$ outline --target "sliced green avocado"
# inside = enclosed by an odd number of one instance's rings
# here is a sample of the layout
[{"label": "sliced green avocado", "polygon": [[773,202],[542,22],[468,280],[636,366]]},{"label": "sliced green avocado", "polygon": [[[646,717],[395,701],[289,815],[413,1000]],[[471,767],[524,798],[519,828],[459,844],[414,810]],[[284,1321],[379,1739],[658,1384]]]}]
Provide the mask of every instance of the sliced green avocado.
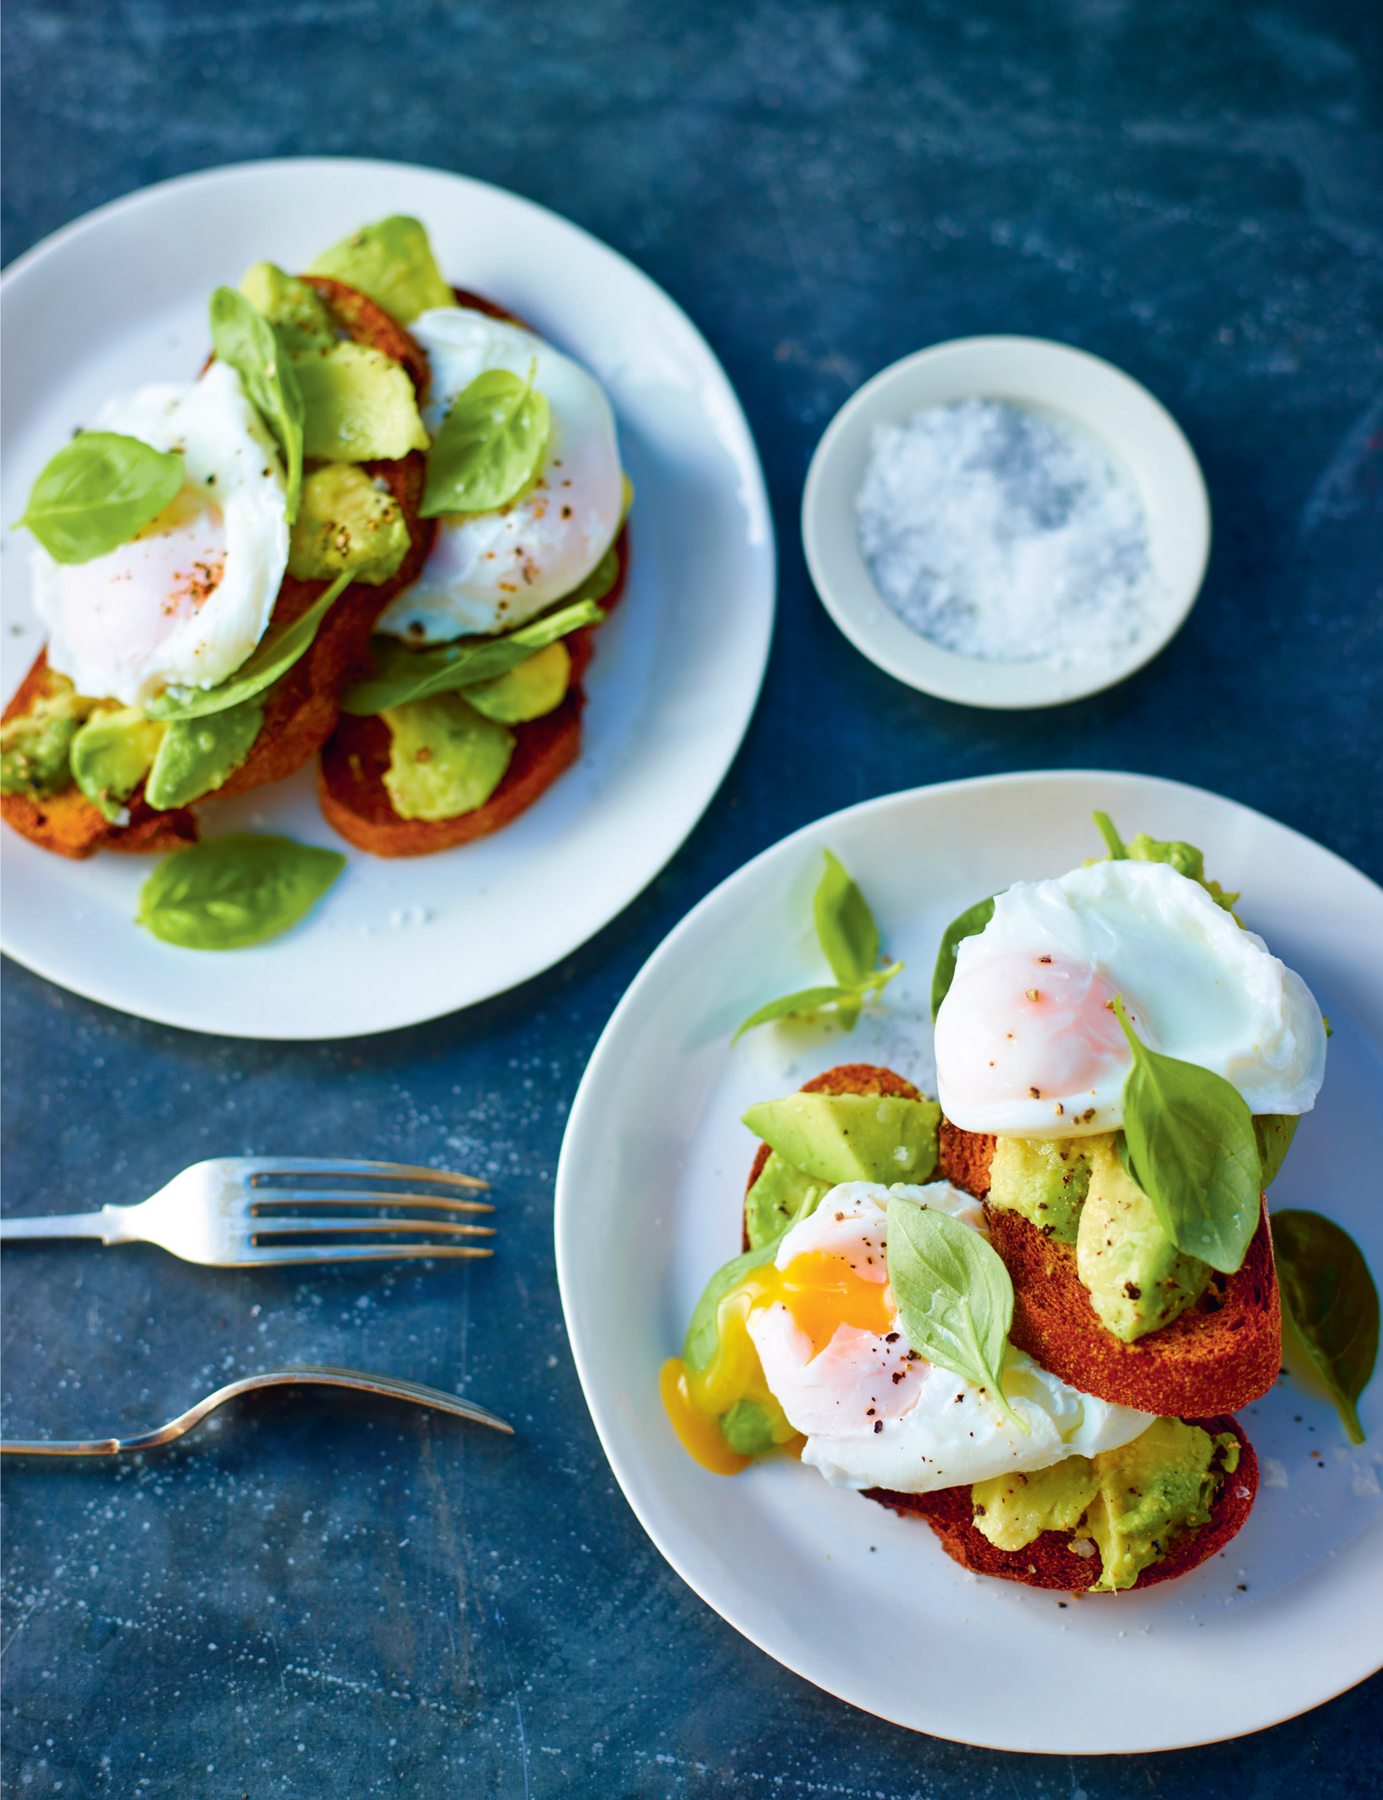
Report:
[{"label": "sliced green avocado", "polygon": [[410,538],[403,512],[389,490],[352,463],[330,463],[311,472],[304,482],[298,515],[291,530],[288,574],[303,580],[331,579],[348,570],[357,581],[378,586],[396,573],[409,549]]},{"label": "sliced green avocado", "polygon": [[186,805],[217,789],[246,760],[258,736],[264,720],[262,697],[255,697],[210,715],[170,722],[155,755],[145,789],[145,798],[152,807],[167,809]]},{"label": "sliced green avocado", "polygon": [[348,340],[323,351],[312,351],[292,359],[304,402],[304,457],[315,460],[346,462],[401,458],[411,450],[427,448],[429,441],[417,408],[413,386],[403,366],[377,350]]},{"label": "sliced green avocado", "polygon": [[433,821],[455,817],[481,807],[499,785],[511,758],[515,739],[505,727],[484,717],[453,691],[386,709],[380,714],[391,732],[391,761],[383,779],[395,811],[403,818]]},{"label": "sliced green avocado", "polygon": [[1091,1591],[1113,1591],[1132,1587],[1142,1570],[1160,1560],[1179,1536],[1208,1522],[1220,1479],[1238,1466],[1239,1443],[1232,1433],[1214,1435],[1177,1418],[1161,1417],[1130,1444],[1089,1457],[1073,1456],[1039,1471],[998,1476],[971,1486],[975,1527],[999,1549],[1010,1552],[1023,1549],[1047,1529],[1086,1537],[1099,1549],[1103,1572]]},{"label": "sliced green avocado", "polygon": [[878,1095],[802,1093],[752,1106],[742,1121],[796,1169],[813,1178],[827,1182],[926,1183],[936,1170],[940,1108],[933,1102]]},{"label": "sliced green avocado", "polygon": [[569,687],[571,660],[566,644],[559,640],[546,646],[501,675],[461,690],[469,703],[488,718],[508,725],[544,716],[561,704]]},{"label": "sliced green avocado", "polygon": [[289,275],[272,263],[260,262],[250,268],[240,282],[240,290],[262,316],[273,325],[289,353],[328,349],[336,344],[339,335],[322,300],[306,282]]},{"label": "sliced green avocado", "polygon": [[747,1194],[745,1204],[745,1221],[750,1247],[757,1248],[778,1236],[797,1213],[810,1193],[815,1192],[819,1200],[826,1187],[825,1181],[807,1175],[795,1168],[775,1151],[771,1151],[759,1176]]},{"label": "sliced green avocado", "polygon": [[1044,1140],[1001,1135],[995,1141],[988,1203],[1018,1212],[1047,1235],[1069,1245],[1076,1245],[1078,1221],[1088,1188],[1094,1147],[1106,1141],[1104,1136]]},{"label": "sliced green avocado", "polygon": [[13,794],[50,795],[69,787],[73,779],[70,762],[71,743],[96,702],[77,695],[71,681],[50,670],[47,677],[51,691],[36,700],[29,712],[0,726],[0,791]]},{"label": "sliced green avocado", "polygon": [[333,277],[363,292],[405,326],[428,308],[455,305],[454,294],[437,268],[424,226],[418,220],[404,216],[394,216],[364,227],[322,253],[309,266],[307,273]]},{"label": "sliced green avocado", "polygon": [[152,767],[166,728],[160,723],[149,720],[138,706],[94,711],[72,740],[70,758],[72,775],[81,790],[110,822],[125,822],[125,804]]},{"label": "sliced green avocado", "polygon": [[1076,1240],[1077,1272],[1103,1325],[1121,1340],[1129,1343],[1172,1322],[1203,1293],[1212,1273],[1208,1264],[1177,1249],[1159,1223],[1151,1201],[1120,1163],[1113,1137],[1100,1137],[1092,1156],[1087,1197],[1080,1214]]}]

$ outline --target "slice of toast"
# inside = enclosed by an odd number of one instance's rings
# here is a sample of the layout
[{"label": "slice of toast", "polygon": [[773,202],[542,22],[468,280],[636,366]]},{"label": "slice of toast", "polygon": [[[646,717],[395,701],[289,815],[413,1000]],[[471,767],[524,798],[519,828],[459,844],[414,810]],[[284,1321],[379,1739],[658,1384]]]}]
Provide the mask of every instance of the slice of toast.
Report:
[{"label": "slice of toast", "polygon": [[[962,1486],[921,1494],[907,1494],[879,1488],[864,1490],[865,1496],[902,1514],[920,1515],[930,1524],[948,1555],[973,1573],[995,1576],[1036,1587],[1077,1593],[1088,1589],[1101,1577],[1102,1561],[1096,1547],[1084,1558],[1071,1549],[1075,1534],[1048,1530],[1018,1552],[998,1550],[974,1525],[971,1487]],[[1222,1476],[1207,1524],[1176,1539],[1164,1558],[1142,1570],[1130,1591],[1139,1591],[1189,1572],[1222,1549],[1244,1524],[1253,1505],[1259,1478],[1257,1459],[1245,1432],[1232,1417],[1222,1415],[1187,1419],[1212,1434],[1232,1432],[1240,1443],[1240,1457],[1235,1470]]]},{"label": "slice of toast", "polygon": [[[1281,1369],[1281,1307],[1265,1201],[1260,1222],[1240,1270],[1227,1277],[1217,1273],[1200,1299],[1169,1324],[1129,1344],[1118,1339],[1102,1325],[1079,1278],[1074,1248],[1048,1238],[1027,1219],[1007,1208],[985,1207],[992,1241],[1014,1281],[1015,1305],[1010,1341],[1064,1381],[1100,1398],[1162,1415],[1188,1417],[1240,1409],[1273,1387]],[[994,1137],[969,1133],[943,1119],[940,1131],[940,1170],[947,1179],[982,1201],[988,1194]]]},{"label": "slice of toast", "polygon": [[[909,1099],[921,1099],[920,1092],[914,1085],[887,1068],[862,1063],[836,1066],[804,1084],[799,1091],[806,1093],[841,1094],[873,1094]],[[746,1198],[759,1178],[771,1152],[771,1146],[760,1141],[745,1190]],[[750,1249],[747,1215],[742,1232],[742,1250]]]},{"label": "slice of toast", "polygon": [[[417,579],[435,538],[436,522],[418,517],[427,473],[423,453],[415,451],[398,461],[371,461],[360,465],[367,474],[385,482],[402,510],[410,535],[410,548],[398,572],[383,584],[351,583],[335,601],[307,653],[266,696],[266,717],[248,757],[208,799],[230,797],[286,777],[308,762],[330,735],[338,716],[337,697],[346,683],[370,671],[368,646],[371,628],[391,599]],[[80,860],[102,849],[139,853],[161,852],[197,840],[196,817],[187,806],[164,813],[148,807],[141,787],[128,803],[129,824],[113,825],[75,785],[54,796],[0,795],[0,817],[40,847]],[[326,277],[306,277],[351,340],[382,351],[405,367],[421,402],[426,392],[429,366],[418,345],[382,308],[357,291]],[[271,617],[271,628],[292,624],[327,587],[327,581],[303,581],[285,574]],[[42,652],[2,715],[6,722],[27,712],[50,681]]]},{"label": "slice of toast", "polygon": [[[468,843],[503,828],[535,802],[576,759],[580,744],[580,720],[585,701],[581,678],[592,656],[594,627],[584,627],[563,639],[571,657],[570,683],[565,698],[553,712],[509,727],[515,739],[513,755],[499,786],[482,806],[451,818],[432,821],[403,819],[394,809],[383,778],[390,764],[391,735],[381,717],[344,714],[322,751],[318,782],[319,801],[326,819],[347,842],[380,857],[399,857],[429,854]],[[628,568],[627,527],[615,542],[620,568],[614,587],[599,603],[607,615],[622,595]]]}]

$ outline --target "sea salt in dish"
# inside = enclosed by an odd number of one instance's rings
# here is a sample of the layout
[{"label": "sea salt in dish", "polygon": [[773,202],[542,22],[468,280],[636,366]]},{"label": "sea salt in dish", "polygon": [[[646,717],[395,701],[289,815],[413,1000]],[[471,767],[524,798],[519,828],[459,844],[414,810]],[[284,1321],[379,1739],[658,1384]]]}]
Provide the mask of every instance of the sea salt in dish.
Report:
[{"label": "sea salt in dish", "polygon": [[1148,629],[1153,582],[1143,506],[1093,444],[1044,417],[1004,401],[970,399],[922,409],[905,425],[878,424],[856,504],[860,548],[879,594],[911,630],[958,654],[993,662],[1043,661],[1057,668],[1104,663],[1134,644]]}]

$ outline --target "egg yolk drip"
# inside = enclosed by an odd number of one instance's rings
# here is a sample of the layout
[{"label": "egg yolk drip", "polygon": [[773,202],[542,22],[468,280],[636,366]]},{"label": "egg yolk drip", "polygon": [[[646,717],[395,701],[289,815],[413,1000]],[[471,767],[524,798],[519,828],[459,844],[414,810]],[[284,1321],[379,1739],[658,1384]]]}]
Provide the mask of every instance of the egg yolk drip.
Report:
[{"label": "egg yolk drip", "polygon": [[754,1269],[721,1299],[716,1310],[716,1350],[704,1368],[693,1373],[681,1358],[668,1359],[660,1374],[660,1391],[668,1416],[687,1452],[704,1467],[718,1474],[736,1474],[754,1459],[730,1448],[718,1421],[742,1399],[759,1406],[771,1420],[773,1441],[798,1452],[804,1440],[794,1430],[766,1382],[759,1356],[747,1327],[751,1313],[782,1303],[811,1344],[813,1358],[826,1348],[841,1325],[882,1335],[893,1329],[894,1312],[887,1280],[862,1277],[846,1257],[814,1250],[794,1258],[783,1270],[771,1264]]}]

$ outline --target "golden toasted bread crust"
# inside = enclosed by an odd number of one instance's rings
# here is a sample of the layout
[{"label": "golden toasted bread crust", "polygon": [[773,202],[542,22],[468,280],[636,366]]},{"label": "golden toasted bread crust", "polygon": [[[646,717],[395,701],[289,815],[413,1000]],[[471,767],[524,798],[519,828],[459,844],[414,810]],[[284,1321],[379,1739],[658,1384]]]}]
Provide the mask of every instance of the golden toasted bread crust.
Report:
[{"label": "golden toasted bread crust", "polygon": [[[436,522],[418,517],[427,473],[424,455],[414,450],[401,460],[363,462],[363,472],[386,483],[404,515],[410,535],[410,549],[398,572],[383,584],[353,583],[336,599],[307,653],[267,695],[265,721],[248,757],[208,799],[231,797],[284,778],[307,763],[329,737],[338,719],[338,694],[346,683],[370,671],[368,644],[372,626],[392,598],[417,579],[435,540]],[[0,795],[0,816],[23,835],[48,850],[80,860],[102,849],[139,853],[163,852],[197,840],[196,818],[187,807],[161,813],[146,805],[141,787],[129,801],[130,823],[116,827],[74,786],[55,796]],[[352,340],[380,350],[405,366],[421,401],[426,392],[428,364],[419,346],[402,327],[365,295],[327,277],[305,277]],[[284,576],[271,618],[271,628],[287,626],[308,609],[328,584]],[[25,714],[46,689],[49,673],[42,653],[3,713],[5,721]]]},{"label": "golden toasted bread crust", "polygon": [[[585,702],[581,679],[593,653],[593,629],[588,626],[564,638],[572,660],[567,696],[553,712],[510,727],[515,739],[514,752],[500,785],[481,807],[447,820],[404,820],[394,810],[383,778],[390,764],[391,736],[381,717],[344,715],[323,749],[318,780],[319,801],[328,823],[350,843],[379,857],[399,857],[430,854],[468,843],[501,829],[530,807],[576,759],[580,744],[580,721]],[[599,604],[607,615],[623,593],[628,563],[627,530],[622,530],[616,544],[620,567],[614,588]]]},{"label": "golden toasted bread crust", "polygon": [[[920,1099],[919,1090],[904,1078],[881,1066],[859,1063],[835,1066],[804,1084],[799,1091],[804,1093],[847,1094],[875,1094],[910,1099]],[[771,1150],[768,1144],[761,1142],[756,1153],[746,1187],[746,1198],[762,1172]],[[747,1220],[742,1233],[742,1248],[747,1251],[750,1247]]]},{"label": "golden toasted bread crust", "polygon": [[[1159,1414],[1183,1417],[1241,1408],[1271,1389],[1281,1368],[1281,1308],[1265,1202],[1259,1226],[1240,1269],[1228,1277],[1216,1274],[1202,1298],[1171,1323],[1131,1343],[1124,1343],[1103,1327],[1077,1274],[1075,1249],[1050,1239],[1022,1215],[1005,1208],[985,1206],[992,1242],[1009,1271],[1016,1296],[1011,1341],[1060,1378],[1099,1398]],[[968,1133],[944,1120],[940,1130],[941,1174],[979,1199],[987,1196],[994,1138]]]},{"label": "golden toasted bread crust", "polygon": [[[1100,1579],[1102,1563],[1098,1549],[1084,1559],[1071,1549],[1072,1534],[1047,1530],[1020,1551],[1006,1552],[995,1547],[973,1524],[973,1504],[969,1485],[923,1494],[906,1494],[879,1488],[864,1490],[865,1496],[898,1512],[925,1517],[949,1556],[968,1570],[1042,1588],[1073,1592],[1084,1592]],[[1222,1415],[1187,1419],[1213,1435],[1231,1431],[1241,1444],[1237,1469],[1222,1476],[1207,1525],[1181,1536],[1162,1559],[1141,1572],[1131,1591],[1139,1591],[1189,1572],[1223,1548],[1242,1526],[1252,1508],[1259,1480],[1257,1458],[1241,1426],[1230,1416]]]}]

